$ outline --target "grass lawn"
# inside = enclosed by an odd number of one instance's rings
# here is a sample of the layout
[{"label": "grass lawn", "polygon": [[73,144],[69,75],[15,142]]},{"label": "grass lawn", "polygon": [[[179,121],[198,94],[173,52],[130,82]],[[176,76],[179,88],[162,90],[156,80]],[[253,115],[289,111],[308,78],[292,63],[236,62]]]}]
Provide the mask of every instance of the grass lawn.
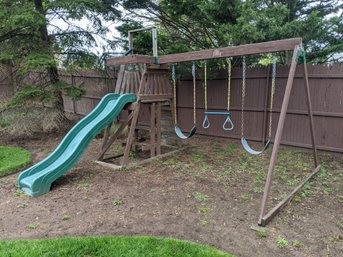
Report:
[{"label": "grass lawn", "polygon": [[40,256],[57,256],[62,257],[81,256],[85,257],[108,256],[114,257],[118,256],[125,257],[167,257],[171,256],[176,257],[198,257],[202,256],[207,257],[228,257],[232,256],[207,246],[184,241],[151,237],[124,237],[72,237],[52,239],[34,240],[22,240],[0,241],[0,256],[16,257],[23,256],[37,257]]},{"label": "grass lawn", "polygon": [[6,174],[13,172],[31,162],[31,155],[28,151],[18,147],[12,147],[0,146],[0,177]]}]

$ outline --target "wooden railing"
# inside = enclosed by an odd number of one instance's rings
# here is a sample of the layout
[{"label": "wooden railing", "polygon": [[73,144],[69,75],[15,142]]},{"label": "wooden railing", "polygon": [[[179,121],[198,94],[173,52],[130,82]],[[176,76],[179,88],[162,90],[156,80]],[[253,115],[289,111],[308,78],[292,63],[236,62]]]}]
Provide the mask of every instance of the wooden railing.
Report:
[{"label": "wooden railing", "polygon": [[170,89],[169,85],[168,76],[168,69],[147,69],[144,73],[140,84],[140,88],[138,94],[138,98],[142,101],[164,101],[172,98],[173,96]]}]

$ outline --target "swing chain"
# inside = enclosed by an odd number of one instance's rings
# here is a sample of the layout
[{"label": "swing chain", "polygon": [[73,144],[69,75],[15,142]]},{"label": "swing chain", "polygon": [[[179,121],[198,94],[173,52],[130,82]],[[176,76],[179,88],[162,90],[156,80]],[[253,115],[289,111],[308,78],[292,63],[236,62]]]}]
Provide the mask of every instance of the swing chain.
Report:
[{"label": "swing chain", "polygon": [[226,58],[226,59],[228,66],[227,65],[228,71],[228,93],[227,106],[227,110],[229,113],[230,109],[230,101],[231,85],[231,60],[230,58]]},{"label": "swing chain", "polygon": [[244,107],[245,103],[246,85],[246,61],[245,56],[243,56],[242,69],[243,70],[242,75],[242,99],[241,116],[241,135],[243,138],[244,132]]},{"label": "swing chain", "polygon": [[205,110],[206,112],[208,108],[207,93],[207,62],[205,59],[204,64],[204,88],[205,92],[204,96],[205,100],[204,98],[205,102]]},{"label": "swing chain", "polygon": [[194,98],[193,105],[193,117],[194,127],[196,124],[196,68],[195,63],[193,60],[192,67],[193,84],[193,100]]},{"label": "swing chain", "polygon": [[174,121],[176,127],[177,125],[177,112],[176,101],[177,103],[176,96],[176,81],[175,70],[175,66],[173,63],[172,68],[172,75],[173,87],[174,97],[173,101],[174,107]]},{"label": "swing chain", "polygon": [[174,63],[172,66],[172,79],[173,81],[176,80],[175,67]]},{"label": "swing chain", "polygon": [[192,76],[195,77],[196,68],[194,60],[192,63]]},{"label": "swing chain", "polygon": [[275,88],[276,70],[276,58],[274,54],[273,58],[272,69],[272,84],[271,91],[270,106],[269,123],[268,137],[271,138],[272,128],[272,124],[273,106],[273,100],[275,92]]}]

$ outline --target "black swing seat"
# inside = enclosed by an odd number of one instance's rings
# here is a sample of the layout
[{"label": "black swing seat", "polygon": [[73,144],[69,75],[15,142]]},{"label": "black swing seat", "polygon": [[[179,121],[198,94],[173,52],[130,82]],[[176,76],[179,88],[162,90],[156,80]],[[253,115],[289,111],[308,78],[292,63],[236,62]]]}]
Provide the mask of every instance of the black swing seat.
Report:
[{"label": "black swing seat", "polygon": [[175,132],[178,137],[182,139],[186,139],[190,138],[195,134],[197,129],[195,125],[194,125],[188,135],[188,136],[185,135],[178,126],[175,126],[174,129]]},{"label": "black swing seat", "polygon": [[244,149],[249,153],[253,155],[258,155],[264,152],[269,146],[271,142],[271,141],[272,140],[268,139],[263,148],[261,151],[257,151],[251,148],[248,143],[245,137],[242,137],[241,139],[241,143]]}]

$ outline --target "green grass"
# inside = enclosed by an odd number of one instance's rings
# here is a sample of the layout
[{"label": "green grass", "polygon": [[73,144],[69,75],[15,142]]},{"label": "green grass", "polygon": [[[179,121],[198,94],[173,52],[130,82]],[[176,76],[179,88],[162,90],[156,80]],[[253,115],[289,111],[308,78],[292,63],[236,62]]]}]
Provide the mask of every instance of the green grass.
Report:
[{"label": "green grass", "polygon": [[112,203],[114,206],[118,206],[122,204],[122,200],[119,198],[115,199],[112,201]]},{"label": "green grass", "polygon": [[20,168],[26,165],[31,162],[31,155],[28,151],[18,147],[12,147],[0,146],[0,177],[7,174],[17,171]]},{"label": "green grass", "polygon": [[265,230],[257,230],[255,233],[257,237],[262,238],[266,238],[267,236],[267,231]]},{"label": "green grass", "polygon": [[78,183],[77,189],[80,190],[84,190],[89,188],[91,186],[89,184],[85,183],[80,183],[79,185]]},{"label": "green grass", "polygon": [[240,199],[244,201],[251,201],[253,199],[252,196],[253,195],[247,194],[242,194],[241,196],[240,194]]},{"label": "green grass", "polygon": [[292,242],[292,246],[294,246],[296,248],[301,249],[299,248],[304,248],[305,246],[303,243],[298,240],[293,240]]},{"label": "green grass", "polygon": [[29,224],[26,226],[28,229],[32,229],[32,230],[37,228],[38,226],[37,225],[32,223],[33,224]]},{"label": "green grass", "polygon": [[196,192],[198,191],[195,192],[192,194],[195,199],[200,202],[207,202],[209,200],[209,196],[200,192]]},{"label": "green grass", "polygon": [[204,245],[183,241],[150,237],[84,237],[80,238],[62,238],[54,239],[32,240],[24,240],[0,241],[0,256],[10,256],[15,257],[28,256],[33,257],[44,256],[48,257],[81,256],[87,257],[106,256],[110,256],[114,257],[118,256],[133,257],[165,257],[169,256],[180,257],[225,257],[233,256]]},{"label": "green grass", "polygon": [[288,246],[289,244],[288,240],[287,240],[284,238],[280,236],[278,237],[276,243],[277,241],[277,246],[280,248],[284,248]]}]

